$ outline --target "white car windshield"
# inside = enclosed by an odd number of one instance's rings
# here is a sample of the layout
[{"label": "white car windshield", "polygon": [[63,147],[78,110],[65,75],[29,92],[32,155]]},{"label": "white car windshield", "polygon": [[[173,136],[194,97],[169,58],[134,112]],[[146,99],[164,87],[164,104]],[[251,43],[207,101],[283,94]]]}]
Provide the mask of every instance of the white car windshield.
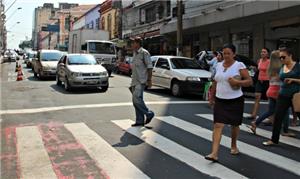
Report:
[{"label": "white car windshield", "polygon": [[89,45],[89,53],[96,54],[115,54],[115,47],[112,43],[98,42],[90,42]]},{"label": "white car windshield", "polygon": [[59,60],[62,56],[63,54],[60,52],[43,52],[45,53],[41,53],[41,60],[44,61],[59,61]]},{"label": "white car windshield", "polygon": [[201,69],[201,68],[197,62],[195,60],[183,58],[172,58],[171,60],[171,64],[173,69]]},{"label": "white car windshield", "polygon": [[68,59],[68,64],[71,65],[96,65],[97,63],[97,62],[93,56],[85,55],[80,55],[76,56],[70,56]]}]

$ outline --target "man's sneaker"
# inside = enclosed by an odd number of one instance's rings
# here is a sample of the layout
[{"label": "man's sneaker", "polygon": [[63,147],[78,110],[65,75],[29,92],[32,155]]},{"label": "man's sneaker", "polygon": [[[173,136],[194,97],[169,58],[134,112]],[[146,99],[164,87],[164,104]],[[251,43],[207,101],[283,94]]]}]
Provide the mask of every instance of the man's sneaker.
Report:
[{"label": "man's sneaker", "polygon": [[146,124],[150,123],[154,116],[155,116],[154,112],[150,111],[152,112],[148,115],[150,116],[147,116],[145,123]]},{"label": "man's sneaker", "polygon": [[140,123],[135,123],[130,126],[135,127],[144,126],[144,124],[143,123],[139,124]]}]

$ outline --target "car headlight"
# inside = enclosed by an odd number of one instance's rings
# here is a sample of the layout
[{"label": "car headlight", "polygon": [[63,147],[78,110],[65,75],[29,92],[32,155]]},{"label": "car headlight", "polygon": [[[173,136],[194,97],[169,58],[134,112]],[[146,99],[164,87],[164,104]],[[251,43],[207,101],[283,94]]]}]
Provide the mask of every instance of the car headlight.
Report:
[{"label": "car headlight", "polygon": [[108,77],[108,73],[106,72],[100,72],[99,76],[100,75],[102,77]]},{"label": "car headlight", "polygon": [[74,77],[78,77],[81,76],[81,73],[74,72],[70,74]]},{"label": "car headlight", "polygon": [[189,81],[196,81],[200,82],[201,80],[201,78],[199,77],[187,77],[186,80]]}]

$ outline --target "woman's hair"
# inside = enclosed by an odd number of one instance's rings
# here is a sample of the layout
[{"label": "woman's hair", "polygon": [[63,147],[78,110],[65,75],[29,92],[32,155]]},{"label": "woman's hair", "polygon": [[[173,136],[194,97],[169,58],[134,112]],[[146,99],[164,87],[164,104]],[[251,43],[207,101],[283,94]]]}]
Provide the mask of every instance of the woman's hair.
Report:
[{"label": "woman's hair", "polygon": [[223,55],[222,52],[218,51],[217,50],[217,55],[220,55],[223,59]]},{"label": "woman's hair", "polygon": [[288,47],[284,45],[280,45],[279,47],[279,51],[282,52],[286,52],[289,56],[292,55],[292,50]]},{"label": "woman's hair", "polygon": [[268,48],[265,47],[261,49],[265,49],[270,56],[270,50]]},{"label": "woman's hair", "polygon": [[223,47],[223,49],[227,48],[231,49],[234,54],[236,53],[236,47],[232,44],[225,44]]},{"label": "woman's hair", "polygon": [[278,75],[282,66],[282,64],[280,58],[280,52],[279,50],[275,50],[274,52],[273,50],[270,56],[270,63],[268,69],[268,74],[270,77]]}]

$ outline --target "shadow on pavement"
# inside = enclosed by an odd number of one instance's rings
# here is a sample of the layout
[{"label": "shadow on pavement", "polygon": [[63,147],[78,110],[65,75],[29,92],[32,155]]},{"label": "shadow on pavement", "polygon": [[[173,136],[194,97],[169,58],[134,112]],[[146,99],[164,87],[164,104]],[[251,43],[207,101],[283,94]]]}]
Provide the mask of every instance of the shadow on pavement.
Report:
[{"label": "shadow on pavement", "polygon": [[29,81],[37,81],[41,82],[46,81],[53,81],[56,79],[54,78],[46,78],[40,79],[37,77],[31,76],[27,78]]},{"label": "shadow on pavement", "polygon": [[97,93],[104,93],[106,92],[101,92],[99,88],[74,88],[70,91],[66,91],[64,88],[64,85],[59,86],[55,84],[52,84],[50,87],[56,91],[61,93],[64,94],[69,95],[67,94],[78,95],[84,94]]},{"label": "shadow on pavement", "polygon": [[202,95],[185,94],[183,96],[179,97],[175,97],[171,94],[170,90],[161,88],[153,88],[145,90],[146,93],[149,93],[154,95],[158,95],[163,97],[179,99],[184,100],[182,99],[193,100],[203,100],[202,97]]},{"label": "shadow on pavement", "polygon": [[132,137],[134,136],[126,132],[124,132],[124,133],[120,139],[120,142],[116,144],[111,145],[114,147],[126,147],[130,145],[138,145],[143,143],[145,142],[141,140],[136,138],[137,137]]}]

